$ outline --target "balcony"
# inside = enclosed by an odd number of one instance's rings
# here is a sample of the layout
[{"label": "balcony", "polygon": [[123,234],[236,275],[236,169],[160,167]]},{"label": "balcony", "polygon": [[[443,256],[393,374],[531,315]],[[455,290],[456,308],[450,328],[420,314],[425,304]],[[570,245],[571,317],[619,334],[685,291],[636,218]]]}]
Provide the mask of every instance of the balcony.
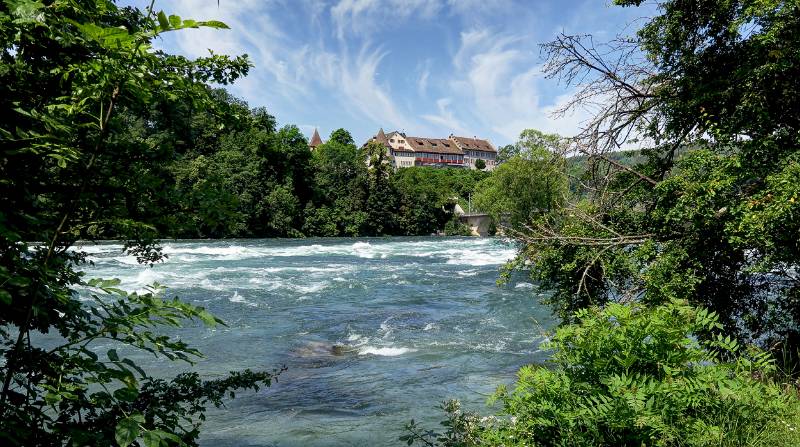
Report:
[{"label": "balcony", "polygon": [[431,163],[450,164],[459,165],[463,164],[463,160],[447,160],[436,158],[430,158],[416,157],[414,162],[427,163]]}]

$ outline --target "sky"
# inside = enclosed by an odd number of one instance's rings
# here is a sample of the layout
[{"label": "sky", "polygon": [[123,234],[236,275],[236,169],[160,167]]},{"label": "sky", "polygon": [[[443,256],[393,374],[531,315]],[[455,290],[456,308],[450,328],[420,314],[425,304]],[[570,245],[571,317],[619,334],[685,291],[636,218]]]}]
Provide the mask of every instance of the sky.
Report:
[{"label": "sky", "polygon": [[[220,54],[248,54],[254,66],[248,75],[227,89],[253,106],[264,106],[276,117],[279,125],[296,124],[309,139],[315,127],[325,141],[334,129],[346,128],[360,145],[380,129],[405,131],[408,135],[443,138],[452,134],[489,139],[496,146],[513,143],[523,129],[532,128],[568,136],[574,134],[587,117],[587,112],[579,110],[561,117],[552,113],[569,98],[574,88],[544,77],[539,46],[560,33],[591,34],[600,39],[609,39],[625,28],[635,27],[646,10],[613,6],[606,0],[221,0],[156,0],[156,10],[198,20],[222,20],[230,30],[194,29],[165,34],[155,45],[167,51],[191,57],[207,56],[210,50]],[[128,4],[145,7],[144,1],[128,0]]]}]

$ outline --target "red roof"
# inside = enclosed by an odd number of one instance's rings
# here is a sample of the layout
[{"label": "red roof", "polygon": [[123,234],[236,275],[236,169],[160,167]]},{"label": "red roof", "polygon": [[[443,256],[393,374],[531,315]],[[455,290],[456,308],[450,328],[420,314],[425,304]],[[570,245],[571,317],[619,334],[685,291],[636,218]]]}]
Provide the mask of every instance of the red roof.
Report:
[{"label": "red roof", "polygon": [[451,135],[450,139],[456,142],[460,149],[465,150],[474,150],[481,151],[492,152],[496,153],[497,151],[491,144],[488,140],[473,138],[455,136]]},{"label": "red roof", "polygon": [[407,136],[406,140],[415,152],[425,152],[447,154],[454,154],[463,155],[463,153],[454,142],[448,139],[442,139],[419,137]]},{"label": "red roof", "polygon": [[309,147],[314,148],[315,148],[323,143],[316,128],[315,129],[311,139],[309,143]]}]

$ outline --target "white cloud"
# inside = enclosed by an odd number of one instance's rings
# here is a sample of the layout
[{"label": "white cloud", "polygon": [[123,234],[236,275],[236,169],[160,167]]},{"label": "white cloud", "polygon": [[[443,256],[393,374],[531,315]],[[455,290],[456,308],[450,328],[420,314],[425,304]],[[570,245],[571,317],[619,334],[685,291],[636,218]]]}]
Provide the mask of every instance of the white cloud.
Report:
[{"label": "white cloud", "polygon": [[473,21],[479,21],[487,16],[499,13],[514,14],[519,12],[520,8],[514,5],[512,0],[494,0],[490,1],[484,0],[447,0],[447,4],[452,14],[459,15]]},{"label": "white cloud", "polygon": [[436,101],[438,112],[438,114],[428,114],[422,115],[422,118],[434,124],[438,125],[451,132],[461,135],[465,135],[469,134],[462,123],[456,118],[450,108],[453,99],[445,97],[447,98],[441,98]]},{"label": "white cloud", "polygon": [[417,83],[417,88],[418,92],[421,97],[426,97],[427,95],[429,76],[430,78],[430,71],[431,59],[425,61],[424,65],[421,66],[421,73],[418,78]]},{"label": "white cloud", "polygon": [[538,64],[537,52],[526,36],[495,34],[486,29],[461,32],[461,45],[453,57],[453,64],[460,74],[450,84],[464,101],[469,101],[468,106],[462,104],[460,109],[472,110],[472,119],[507,140],[515,140],[521,131],[527,128],[535,128],[549,132],[557,132],[563,135],[571,135],[577,132],[580,113],[562,118],[553,117],[553,112],[566,102],[567,95],[543,101],[546,86],[549,81],[544,79]]},{"label": "white cloud", "polygon": [[[188,30],[176,33],[165,40],[172,49],[191,57],[206,56],[209,49],[222,54],[249,54],[255,66],[248,77],[237,82],[232,91],[255,105],[267,105],[281,120],[349,127],[357,139],[374,127],[403,129],[420,134],[439,135],[454,132],[510,141],[515,140],[521,130],[531,127],[567,135],[575,133],[581,114],[557,120],[550,114],[566,101],[566,96],[554,97],[555,84],[543,79],[539,71],[537,42],[529,35],[515,32],[513,26],[499,33],[479,22],[501,14],[525,15],[525,11],[505,10],[510,0],[492,2],[481,0],[338,0],[334,3],[317,0],[245,0],[221,3],[205,0],[176,0],[168,5],[169,12],[197,19],[218,19],[227,23],[232,30]],[[425,21],[442,21],[433,28],[442,41],[430,41],[436,50],[416,59],[414,49],[389,47],[375,44],[376,39],[400,29],[413,33],[416,26]],[[451,36],[456,39],[450,58],[431,55],[447,53],[447,41]],[[396,44],[390,40],[383,45]]]},{"label": "white cloud", "polygon": [[336,28],[336,36],[340,39],[344,39],[347,34],[368,34],[386,27],[390,27],[411,18],[428,20],[436,16],[442,5],[438,0],[339,0],[337,4],[331,7],[330,13]]},{"label": "white cloud", "polygon": [[[170,12],[194,18],[221,20],[230,26],[231,30],[198,29],[186,30],[171,36],[171,41],[180,53],[192,57],[207,56],[209,49],[221,54],[249,54],[255,66],[247,77],[236,82],[235,90],[251,102],[269,103],[270,108],[280,105],[291,108],[316,107],[319,90],[324,91],[326,104],[333,98],[342,110],[359,119],[381,125],[402,128],[415,128],[408,114],[401,112],[392,97],[389,83],[380,81],[379,70],[387,52],[364,43],[353,49],[350,42],[342,41],[332,49],[327,47],[323,37],[314,42],[306,32],[299,36],[293,35],[270,14],[280,6],[273,2],[267,3],[257,0],[247,0],[228,3],[218,8],[215,2],[199,0],[178,0],[170,5]],[[344,0],[331,9],[343,18],[337,25],[344,26],[346,20],[359,21],[388,6],[379,7],[373,0]],[[396,0],[398,13],[408,16],[412,14],[431,14],[433,10],[422,1],[402,2]],[[321,13],[326,8],[317,0],[309,0],[303,5],[310,14],[309,27],[322,26]],[[337,113],[329,110],[323,113]]]}]

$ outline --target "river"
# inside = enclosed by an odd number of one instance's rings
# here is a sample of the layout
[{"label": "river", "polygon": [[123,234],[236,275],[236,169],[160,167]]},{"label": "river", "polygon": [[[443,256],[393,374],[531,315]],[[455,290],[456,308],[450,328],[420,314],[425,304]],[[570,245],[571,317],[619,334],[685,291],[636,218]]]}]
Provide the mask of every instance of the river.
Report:
[{"label": "river", "polygon": [[[538,303],[542,295],[523,276],[501,287],[496,284],[502,263],[514,256],[514,247],[498,238],[333,238],[290,240],[237,240],[170,242],[163,244],[168,260],[151,268],[136,264],[134,258],[122,255],[120,244],[84,245],[94,265],[85,268],[88,277],[120,278],[124,289],[138,290],[156,281],[168,286],[168,294],[205,307],[224,320],[228,325],[210,329],[195,324],[174,333],[207,355],[194,366],[138,355],[136,359],[158,377],[194,369],[209,379],[235,369],[272,369],[283,364],[288,368],[273,386],[255,393],[242,393],[221,410],[211,410],[202,430],[201,446],[372,446],[397,445],[404,423],[413,418],[435,429],[443,415],[434,407],[447,398],[458,398],[471,408],[487,412],[486,399],[500,383],[512,383],[518,367],[545,358],[538,348],[543,328],[553,325],[549,310]],[[342,346],[344,352],[333,354],[332,345]]]}]

